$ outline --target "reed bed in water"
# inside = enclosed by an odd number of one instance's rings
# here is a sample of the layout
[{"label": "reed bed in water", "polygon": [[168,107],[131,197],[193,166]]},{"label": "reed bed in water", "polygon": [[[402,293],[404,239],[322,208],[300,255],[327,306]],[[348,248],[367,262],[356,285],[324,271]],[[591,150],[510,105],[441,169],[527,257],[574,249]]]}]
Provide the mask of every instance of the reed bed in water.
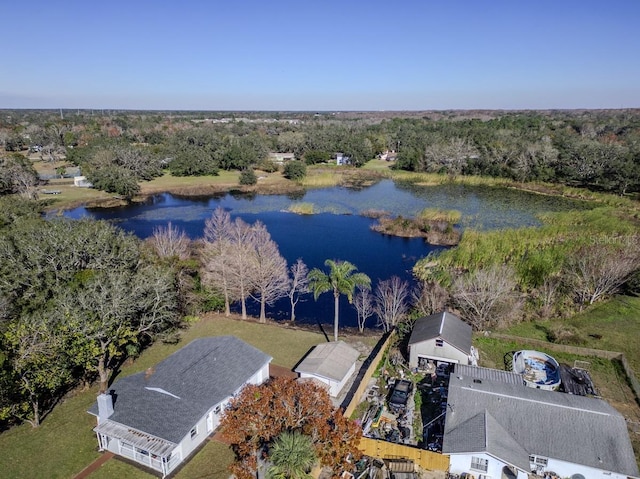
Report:
[{"label": "reed bed in water", "polygon": [[305,202],[301,203],[294,203],[289,206],[288,211],[294,213],[298,214],[309,215],[313,214],[315,209],[313,203]]},{"label": "reed bed in water", "polygon": [[445,210],[437,208],[426,208],[419,213],[418,216],[419,219],[431,222],[433,221],[438,222],[444,222],[452,224],[456,224],[460,222],[462,215],[460,211],[454,210]]}]

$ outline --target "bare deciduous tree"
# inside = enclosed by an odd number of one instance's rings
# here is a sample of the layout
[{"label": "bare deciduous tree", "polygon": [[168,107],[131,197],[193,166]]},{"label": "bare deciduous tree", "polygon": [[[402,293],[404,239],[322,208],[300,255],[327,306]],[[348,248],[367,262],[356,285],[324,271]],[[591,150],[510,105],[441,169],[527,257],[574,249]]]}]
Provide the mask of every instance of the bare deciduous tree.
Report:
[{"label": "bare deciduous tree", "polygon": [[308,281],[308,267],[299,257],[296,262],[290,268],[290,284],[288,294],[291,306],[291,321],[295,321],[295,308],[299,300],[300,296],[309,292]]},{"label": "bare deciduous tree", "polygon": [[452,290],[452,295],[456,305],[463,314],[465,318],[477,331],[498,325],[505,324],[512,319],[519,313],[521,305],[516,292],[517,283],[515,273],[511,267],[506,265],[493,265],[457,278],[454,282]]},{"label": "bare deciduous tree", "polygon": [[183,260],[189,259],[189,253],[190,241],[186,234],[178,228],[173,226],[170,221],[166,227],[159,226],[154,228],[150,242],[157,254],[163,258],[169,258],[174,257]]},{"label": "bare deciduous tree", "polygon": [[36,188],[37,182],[37,178],[28,171],[23,169],[16,169],[13,173],[13,179],[14,185],[18,193],[23,197],[29,199],[38,199],[38,194]]},{"label": "bare deciduous tree", "polygon": [[232,224],[229,238],[230,242],[228,252],[230,259],[229,278],[228,285],[231,296],[241,302],[241,310],[242,320],[247,318],[246,300],[251,293],[254,262],[252,257],[254,253],[252,243],[252,227],[241,219],[237,218]]},{"label": "bare deciduous tree", "polygon": [[421,281],[411,294],[413,307],[419,312],[421,316],[427,316],[443,310],[449,298],[449,295],[446,289],[441,286],[437,281]]},{"label": "bare deciduous tree", "polygon": [[425,148],[424,161],[424,169],[431,171],[445,171],[450,177],[455,177],[461,173],[463,168],[470,157],[477,154],[475,147],[467,140],[463,138],[455,137],[446,142],[442,140],[431,143]]},{"label": "bare deciduous tree", "polygon": [[536,296],[540,306],[538,312],[541,318],[548,318],[551,314],[554,308],[562,283],[560,276],[556,275],[549,275],[544,281],[534,292],[535,297]]},{"label": "bare deciduous tree", "polygon": [[579,250],[566,261],[565,268],[565,278],[568,285],[574,293],[576,300],[580,305],[591,304],[605,297],[616,293],[640,266],[640,246],[636,237],[629,237],[625,242],[627,247],[625,248],[602,244],[596,244]]},{"label": "bare deciduous tree", "polygon": [[52,143],[47,143],[41,147],[40,152],[40,157],[42,161],[47,161],[51,163],[57,162],[59,158],[66,154],[66,149],[58,144]]},{"label": "bare deciduous tree", "polygon": [[19,155],[12,155],[6,158],[0,158],[0,193],[17,193],[21,196],[28,199],[37,199],[37,193],[36,186],[38,182],[38,176],[30,161]]},{"label": "bare deciduous tree", "polygon": [[364,330],[366,320],[375,313],[373,301],[373,296],[370,288],[361,286],[358,286],[356,295],[354,297],[353,304],[357,312],[358,327],[361,334]]},{"label": "bare deciduous tree", "polygon": [[385,332],[389,331],[406,318],[408,307],[407,301],[409,294],[408,282],[401,280],[398,276],[393,276],[392,278],[379,282],[375,294],[375,310],[378,316],[379,322]]},{"label": "bare deciduous tree", "polygon": [[204,272],[203,277],[206,284],[218,290],[223,294],[225,305],[225,315],[230,317],[231,290],[230,292],[231,262],[231,233],[232,225],[230,214],[220,207],[213,212],[212,216],[205,221],[204,238],[205,241],[202,256],[202,260]]},{"label": "bare deciduous tree", "polygon": [[272,239],[265,225],[258,220],[252,227],[252,233],[250,238],[251,248],[251,258],[253,263],[251,279],[249,278],[251,284],[250,293],[253,298],[260,302],[260,323],[266,322],[266,304],[270,305],[278,299],[287,295],[289,288],[289,278],[286,260],[280,253],[277,245]]}]

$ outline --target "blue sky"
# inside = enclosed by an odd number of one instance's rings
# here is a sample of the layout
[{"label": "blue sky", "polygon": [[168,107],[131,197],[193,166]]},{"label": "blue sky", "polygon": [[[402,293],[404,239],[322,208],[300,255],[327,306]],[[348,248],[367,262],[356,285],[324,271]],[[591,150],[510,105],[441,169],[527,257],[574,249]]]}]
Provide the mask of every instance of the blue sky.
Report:
[{"label": "blue sky", "polygon": [[295,1],[273,0],[137,0],[121,1],[3,0],[0,4],[0,108],[90,108],[241,110],[366,110],[615,108],[640,107],[640,0],[384,0],[305,0]]}]

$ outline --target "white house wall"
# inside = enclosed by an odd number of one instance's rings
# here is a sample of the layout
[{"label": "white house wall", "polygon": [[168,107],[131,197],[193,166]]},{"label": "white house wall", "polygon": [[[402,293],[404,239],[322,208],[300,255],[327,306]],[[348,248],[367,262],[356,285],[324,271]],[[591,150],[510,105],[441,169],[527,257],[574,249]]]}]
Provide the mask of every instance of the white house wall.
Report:
[{"label": "white house wall", "polygon": [[337,397],[340,393],[340,392],[345,386],[353,374],[355,370],[355,362],[350,368],[347,373],[340,382],[336,384],[335,388],[334,388],[330,391],[330,395],[333,397]]},{"label": "white house wall", "polygon": [[409,366],[413,369],[418,367],[418,361],[419,357],[423,357],[454,363],[468,364],[468,358],[469,352],[463,352],[453,346],[445,341],[443,341],[443,346],[436,346],[436,338],[427,340],[410,345],[410,355]]},{"label": "white house wall", "polygon": [[[162,473],[162,459],[147,455],[137,452],[138,448],[126,443],[119,439],[103,436],[100,440],[101,448],[136,462],[140,464],[158,471]],[[179,444],[171,453],[172,460],[170,465],[165,465],[170,469],[166,472],[171,472],[177,465],[181,463],[185,456],[181,452],[181,447]]]},{"label": "white house wall", "polygon": [[[503,467],[508,464],[488,454],[475,453],[473,454],[451,454],[449,472],[455,474],[469,473],[478,479],[483,475],[490,479],[501,479]],[[587,479],[630,479],[628,475],[598,469],[586,466],[575,464],[557,459],[549,458],[546,466],[538,473],[540,477],[544,477],[544,472],[553,472],[560,477],[571,477],[576,474],[580,474]],[[472,457],[482,458],[488,460],[488,467],[486,472],[471,468]],[[523,472],[518,470],[518,479],[527,479],[528,475]]]},{"label": "white house wall", "polygon": [[353,374],[355,370],[355,362],[350,368],[346,374],[340,382],[324,377],[308,373],[299,373],[301,378],[308,378],[315,379],[329,386],[329,393],[331,397],[337,397],[345,386]]},{"label": "white house wall", "polygon": [[196,423],[197,433],[192,439],[190,433],[185,436],[179,444],[182,452],[182,457],[185,458],[189,456],[204,440],[206,440],[209,434],[207,431],[206,415]]},{"label": "white house wall", "polygon": [[329,394],[335,398],[334,392],[339,383],[338,383],[327,378],[307,373],[302,373],[302,372],[298,374],[300,374],[300,378],[307,379],[314,379],[321,382],[329,387]]},{"label": "white house wall", "polygon": [[[506,463],[488,454],[482,453],[475,453],[473,454],[451,454],[449,472],[455,474],[470,473],[477,479],[481,477],[488,479],[502,479],[502,471]],[[472,457],[484,459],[488,461],[487,470],[486,472],[471,468]],[[528,479],[528,474],[517,469],[517,479]]]},{"label": "white house wall", "polygon": [[579,465],[557,459],[549,458],[545,471],[553,471],[561,477],[570,477],[575,474],[581,474],[588,479],[629,479],[630,476],[609,471],[605,471],[587,466]]}]

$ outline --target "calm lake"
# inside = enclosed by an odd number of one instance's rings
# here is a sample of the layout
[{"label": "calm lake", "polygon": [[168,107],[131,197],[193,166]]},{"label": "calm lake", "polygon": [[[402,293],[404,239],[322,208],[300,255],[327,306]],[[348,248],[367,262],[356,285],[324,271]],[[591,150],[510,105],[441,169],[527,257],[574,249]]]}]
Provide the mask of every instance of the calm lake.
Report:
[{"label": "calm lake", "polygon": [[[536,214],[548,211],[563,211],[588,207],[585,203],[506,189],[449,185],[420,187],[384,180],[372,186],[358,190],[339,187],[311,190],[300,197],[293,198],[285,195],[231,195],[202,198],[183,198],[168,194],[154,195],[146,203],[114,208],[79,208],[65,212],[66,217],[78,219],[86,216],[110,221],[144,239],[151,235],[155,227],[164,226],[169,222],[182,229],[193,239],[202,237],[205,221],[218,206],[225,208],[233,218],[240,217],[246,222],[263,221],[290,266],[299,257],[311,268],[323,268],[325,259],[348,260],[371,278],[374,288],[378,281],[397,276],[413,284],[411,270],[416,261],[430,253],[444,248],[426,244],[424,240],[390,237],[371,231],[370,227],[375,220],[359,216],[366,209],[384,210],[394,215],[412,217],[425,208],[455,209],[463,213],[459,228],[498,229],[539,225]],[[310,294],[302,298],[296,309],[297,321],[308,323],[333,323],[333,295],[325,292],[316,302]],[[355,310],[343,296],[340,305],[341,326],[357,326]],[[267,316],[273,319],[288,319],[290,315],[289,301],[287,297],[267,309]],[[290,205],[299,202],[312,203],[317,214],[299,215],[286,212]],[[249,313],[258,316],[258,304],[249,303]],[[375,320],[370,317],[368,327],[375,327]]]}]

